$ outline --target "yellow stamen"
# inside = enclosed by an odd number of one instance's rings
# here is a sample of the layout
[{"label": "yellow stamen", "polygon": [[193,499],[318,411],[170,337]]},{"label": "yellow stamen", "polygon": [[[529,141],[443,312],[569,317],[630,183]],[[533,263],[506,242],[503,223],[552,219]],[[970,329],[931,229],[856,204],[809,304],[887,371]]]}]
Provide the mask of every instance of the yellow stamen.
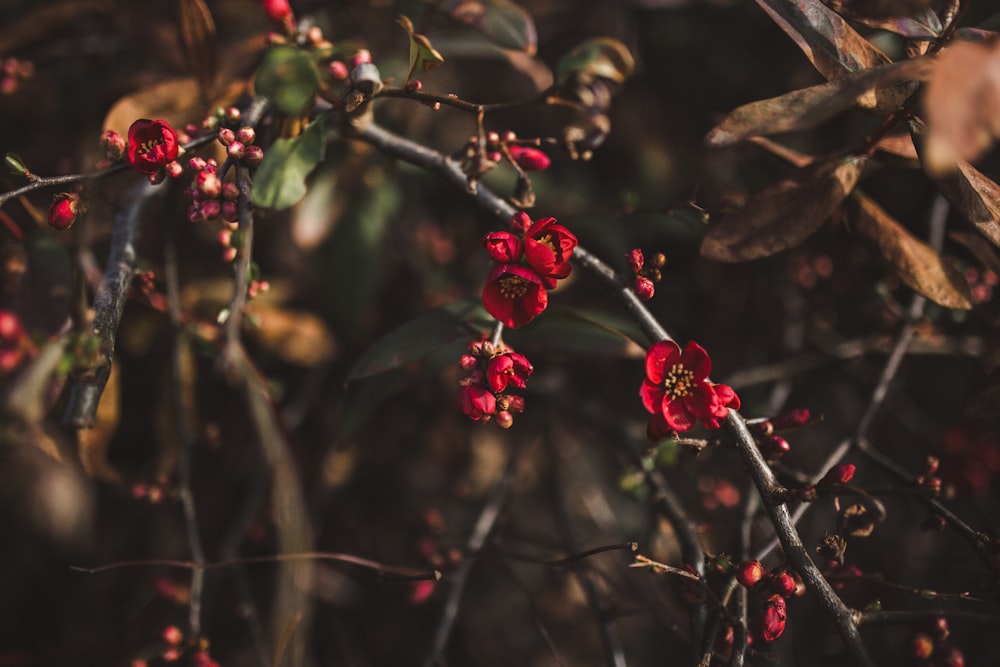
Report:
[{"label": "yellow stamen", "polygon": [[505,275],[499,279],[500,287],[500,293],[504,298],[512,300],[522,298],[526,293],[528,289],[529,281],[514,275]]},{"label": "yellow stamen", "polygon": [[666,393],[672,400],[691,395],[694,382],[694,372],[685,368],[682,364],[678,363],[673,365],[667,373],[664,382]]}]

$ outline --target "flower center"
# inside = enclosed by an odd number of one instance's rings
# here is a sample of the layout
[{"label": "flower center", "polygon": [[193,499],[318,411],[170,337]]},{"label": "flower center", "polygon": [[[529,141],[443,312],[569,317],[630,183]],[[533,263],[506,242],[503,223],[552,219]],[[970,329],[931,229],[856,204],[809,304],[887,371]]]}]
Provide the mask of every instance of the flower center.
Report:
[{"label": "flower center", "polygon": [[667,373],[664,382],[667,395],[673,400],[690,395],[694,384],[694,372],[685,368],[683,364],[677,363],[672,366]]},{"label": "flower center", "polygon": [[500,292],[504,298],[513,300],[522,298],[528,290],[529,282],[521,277],[512,275],[507,275],[499,278]]},{"label": "flower center", "polygon": [[552,234],[547,234],[536,240],[540,243],[544,244],[555,252],[556,248],[552,238]]},{"label": "flower center", "polygon": [[138,148],[138,153],[141,155],[146,155],[155,152],[157,148],[164,145],[165,141],[162,139],[149,139],[140,144]]}]

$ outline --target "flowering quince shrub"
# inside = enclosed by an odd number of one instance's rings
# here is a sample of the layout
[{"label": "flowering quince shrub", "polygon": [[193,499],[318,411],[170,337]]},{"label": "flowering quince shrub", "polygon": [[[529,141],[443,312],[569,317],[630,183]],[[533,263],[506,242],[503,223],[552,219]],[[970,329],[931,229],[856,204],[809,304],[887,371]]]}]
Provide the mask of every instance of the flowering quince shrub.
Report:
[{"label": "flowering quince shrub", "polygon": [[[0,508],[4,520],[1,665],[245,666],[546,664],[953,667],[1000,664],[1000,532],[1000,379],[994,354],[1000,328],[1000,189],[996,159],[1000,94],[1000,35],[990,2],[771,0],[676,9],[677,2],[522,3],[518,0],[423,2],[180,0],[175,3],[61,3],[55,12],[23,0],[5,14],[0,64],[0,141],[7,171],[0,180]],[[811,65],[825,82],[730,108],[802,77]],[[589,36],[602,23],[628,37]],[[692,78],[732,83],[688,90]],[[690,132],[717,118],[704,140]],[[775,24],[790,39],[771,46]]]}]

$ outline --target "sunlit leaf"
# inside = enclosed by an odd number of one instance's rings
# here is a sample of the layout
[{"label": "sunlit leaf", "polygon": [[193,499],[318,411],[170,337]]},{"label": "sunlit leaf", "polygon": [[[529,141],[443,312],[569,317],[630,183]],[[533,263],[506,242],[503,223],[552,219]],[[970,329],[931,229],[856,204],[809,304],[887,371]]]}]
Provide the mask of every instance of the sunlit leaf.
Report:
[{"label": "sunlit leaf", "polygon": [[471,341],[496,324],[484,309],[479,298],[455,302],[438,308],[417,317],[374,342],[354,364],[348,374],[347,380],[352,381],[367,377],[420,360],[435,351],[457,341]]},{"label": "sunlit leaf", "polygon": [[839,79],[849,74],[889,63],[888,57],[854,30],[846,20],[817,0],[755,0],[796,43],[820,73],[829,80]]},{"label": "sunlit leaf", "polygon": [[403,14],[397,21],[407,33],[409,38],[409,67],[406,79],[408,83],[417,72],[427,72],[437,67],[444,62],[444,58],[433,46],[430,41],[425,35],[414,32],[414,27],[411,20]]},{"label": "sunlit leaf", "polygon": [[924,165],[932,172],[940,172],[952,168],[956,160],[974,160],[983,154],[1000,134],[1000,42],[987,45],[968,42],[953,42],[937,58],[926,86],[924,100],[927,128],[926,145],[923,150]]},{"label": "sunlit leaf", "polygon": [[287,208],[295,204],[306,195],[306,187],[305,180],[323,158],[325,150],[325,134],[324,130],[326,114],[322,114],[313,121],[299,137],[276,140],[268,150],[254,177],[252,192],[252,200],[258,206],[279,210]]},{"label": "sunlit leaf", "polygon": [[830,82],[795,91],[773,98],[746,104],[729,113],[705,138],[706,145],[715,148],[724,147],[756,135],[770,135],[812,129],[855,105],[862,96],[871,97],[880,89],[925,78],[930,69],[930,59],[920,58],[887,65],[851,74]]},{"label": "sunlit leaf", "polygon": [[817,231],[849,193],[854,189],[867,158],[856,156],[850,156],[811,165],[791,178],[770,186],[750,200],[742,209],[721,218],[710,228],[702,243],[701,254],[710,259],[728,262],[739,262],[768,256],[797,245]]},{"label": "sunlit leaf", "polygon": [[534,20],[528,12],[510,0],[453,0],[444,4],[441,9],[452,18],[480,32],[491,41],[502,48],[521,51],[533,56],[537,47],[537,35]]},{"label": "sunlit leaf", "polygon": [[180,0],[179,11],[180,36],[185,56],[198,82],[200,93],[203,100],[209,100],[214,93],[213,86],[217,72],[217,56],[216,27],[211,12],[203,0]]},{"label": "sunlit leaf", "polygon": [[634,58],[626,46],[618,40],[607,37],[586,39],[561,58],[556,68],[556,82],[561,85],[572,79],[585,81],[598,77],[608,79],[617,83],[622,83],[631,76],[634,70]]},{"label": "sunlit leaf", "polygon": [[874,201],[862,193],[854,192],[847,205],[853,227],[857,232],[873,241],[896,276],[912,289],[946,308],[971,309],[972,303],[968,286],[962,274],[944,262],[937,252],[913,235]]},{"label": "sunlit leaf", "polygon": [[287,45],[276,45],[267,51],[255,78],[255,89],[257,93],[272,100],[277,107],[289,115],[297,115],[308,109],[313,102],[319,83],[319,74],[312,56],[303,49]]}]

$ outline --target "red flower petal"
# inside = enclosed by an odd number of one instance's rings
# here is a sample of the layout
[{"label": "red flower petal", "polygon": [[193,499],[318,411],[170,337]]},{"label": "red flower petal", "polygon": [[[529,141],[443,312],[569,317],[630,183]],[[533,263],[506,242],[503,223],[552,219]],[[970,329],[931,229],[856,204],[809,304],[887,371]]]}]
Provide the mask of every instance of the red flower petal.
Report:
[{"label": "red flower petal", "polygon": [[482,297],[484,306],[489,314],[509,327],[516,328],[530,322],[547,307],[548,297],[540,277],[528,267],[514,264],[497,264],[491,271],[485,284]]},{"label": "red flower petal", "polygon": [[689,430],[697,424],[697,417],[688,410],[684,401],[672,400],[665,394],[661,407],[663,416],[667,424],[675,431],[682,432]]},{"label": "red flower petal", "polygon": [[646,379],[641,387],[639,393],[643,404],[646,410],[652,414],[659,414],[664,397],[665,391],[662,383],[658,384],[654,384]]},{"label": "red flower petal", "polygon": [[700,381],[704,380],[709,376],[711,369],[711,362],[706,350],[697,343],[693,341],[689,341],[685,346],[681,358],[681,362],[685,368],[693,372],[695,381]]},{"label": "red flower petal", "polygon": [[500,263],[512,263],[520,260],[522,252],[522,245],[521,240],[509,232],[502,231],[488,233],[483,240],[483,245],[488,251],[493,260]]},{"label": "red flower petal", "polygon": [[681,351],[678,345],[672,341],[661,341],[653,344],[647,351],[646,360],[646,372],[648,380],[653,383],[662,385],[665,380],[667,370],[679,361],[681,355]]},{"label": "red flower petal", "polygon": [[128,146],[126,155],[129,165],[137,172],[148,175],[156,174],[163,166],[177,158],[179,150],[176,132],[169,124],[161,120],[139,119],[132,123],[128,132]]}]

